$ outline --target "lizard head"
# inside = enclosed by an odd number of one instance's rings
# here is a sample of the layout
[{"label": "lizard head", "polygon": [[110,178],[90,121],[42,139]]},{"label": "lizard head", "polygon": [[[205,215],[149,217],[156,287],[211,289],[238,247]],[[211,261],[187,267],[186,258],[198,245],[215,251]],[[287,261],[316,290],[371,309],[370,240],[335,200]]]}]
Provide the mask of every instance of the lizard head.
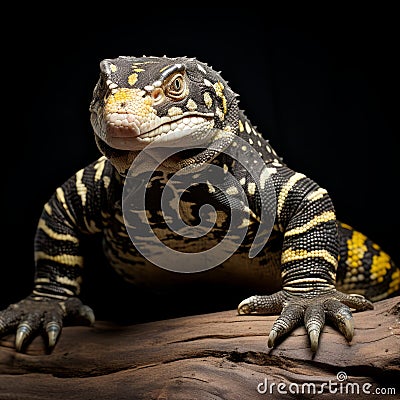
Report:
[{"label": "lizard head", "polygon": [[235,133],[238,121],[238,105],[237,96],[229,87],[220,74],[207,65],[193,58],[142,57],[138,58],[122,56],[114,59],[106,59],[100,62],[100,76],[93,93],[93,97],[90,105],[91,121],[99,149],[121,171],[131,162],[135,155],[149,144],[156,141],[157,145],[179,147],[189,139],[192,145],[207,147],[209,143],[221,139],[220,131]]}]

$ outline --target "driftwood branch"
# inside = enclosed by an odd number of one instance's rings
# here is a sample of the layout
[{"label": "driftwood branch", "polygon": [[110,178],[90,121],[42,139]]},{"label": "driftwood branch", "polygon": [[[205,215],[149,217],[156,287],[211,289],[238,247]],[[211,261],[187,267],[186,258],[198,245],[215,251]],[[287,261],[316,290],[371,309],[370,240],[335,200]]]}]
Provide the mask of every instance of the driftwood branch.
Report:
[{"label": "driftwood branch", "polygon": [[[55,351],[45,356],[42,337],[35,339],[24,354],[16,353],[13,347],[13,335],[2,338],[0,349],[0,399],[116,399],[186,399],[230,399],[298,398],[302,390],[306,398],[345,398],[346,392],[361,392],[356,398],[398,398],[400,378],[400,296],[374,304],[375,310],[354,314],[356,329],[351,345],[332,327],[326,326],[323,331],[318,352],[312,355],[305,329],[301,326],[271,350],[266,347],[267,335],[276,316],[238,316],[235,310],[124,326],[100,321],[93,327],[65,327]],[[376,394],[362,395],[363,390],[375,393],[376,389],[387,392],[385,396]],[[337,375],[340,371],[348,376],[341,387]],[[321,390],[323,394],[312,394]]]}]

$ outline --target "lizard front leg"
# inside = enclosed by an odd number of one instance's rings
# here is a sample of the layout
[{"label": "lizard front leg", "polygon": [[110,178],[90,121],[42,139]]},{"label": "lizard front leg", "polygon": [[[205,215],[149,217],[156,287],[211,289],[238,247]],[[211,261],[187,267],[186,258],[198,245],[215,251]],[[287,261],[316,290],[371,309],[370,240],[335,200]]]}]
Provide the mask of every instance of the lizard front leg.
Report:
[{"label": "lizard front leg", "polygon": [[273,347],[277,339],[303,322],[308,332],[312,352],[317,350],[320,332],[325,323],[325,318],[331,319],[348,341],[352,340],[354,333],[354,326],[351,309],[360,310],[373,309],[372,303],[361,296],[348,295],[335,290],[336,269],[338,264],[338,240],[337,223],[333,205],[327,191],[305,176],[282,165],[271,177],[277,196],[277,224],[284,236],[281,260],[281,273],[283,286],[280,292],[267,296],[252,296],[239,303],[238,314],[281,313],[273,325],[269,335],[268,346]]},{"label": "lizard front leg", "polygon": [[40,333],[47,335],[49,351],[54,347],[65,323],[92,325],[95,319],[94,314],[90,307],[82,304],[78,297],[80,290],[83,259],[81,252],[81,236],[99,232],[102,221],[100,217],[104,206],[102,197],[107,198],[99,170],[104,171],[104,160],[92,164],[84,169],[79,171],[56,190],[54,194],[45,205],[38,224],[35,239],[35,275],[33,291],[28,297],[14,304],[0,312],[0,335],[16,331],[15,346],[17,351],[23,351],[31,340]]}]

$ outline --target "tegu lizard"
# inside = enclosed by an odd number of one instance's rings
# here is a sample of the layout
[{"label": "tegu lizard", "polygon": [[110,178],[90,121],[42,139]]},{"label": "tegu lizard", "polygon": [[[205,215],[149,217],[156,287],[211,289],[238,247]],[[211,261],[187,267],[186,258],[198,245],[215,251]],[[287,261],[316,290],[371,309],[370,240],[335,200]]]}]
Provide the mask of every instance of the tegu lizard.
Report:
[{"label": "tegu lizard", "polygon": [[[326,318],[333,322],[349,342],[354,334],[352,311],[373,309],[372,302],[397,293],[400,285],[399,269],[385,252],[363,234],[337,220],[334,205],[327,191],[307,176],[288,167],[240,109],[238,97],[221,75],[205,63],[187,57],[121,57],[100,61],[100,76],[90,105],[90,118],[96,143],[102,156],[73,175],[55,191],[44,207],[38,223],[34,246],[35,278],[31,295],[0,312],[0,335],[16,331],[15,346],[21,352],[35,335],[46,332],[50,349],[55,346],[64,322],[75,318],[94,324],[94,312],[78,298],[84,261],[80,244],[85,235],[102,235],[104,255],[110,264],[126,280],[135,285],[178,289],[200,279],[207,293],[207,285],[245,285],[255,294],[243,300],[238,298],[238,314],[279,314],[269,333],[268,346],[273,347],[277,339],[291,331],[302,322],[306,326],[312,352],[318,348],[319,337]],[[234,250],[212,268],[204,268],[205,272],[181,273],[151,262],[150,236],[132,238],[139,225],[145,224],[164,245],[182,254],[198,254],[197,263],[202,263],[201,255],[230,236],[234,242],[237,235],[230,235],[230,229],[244,234]],[[122,205],[124,187],[132,171],[131,166],[150,144],[160,149],[179,149],[156,167],[146,184],[146,199],[127,224]],[[195,183],[179,193],[176,212],[163,212],[161,199],[168,183],[180,168]],[[180,218],[186,227],[195,229],[200,223],[203,206],[210,204],[214,211],[214,225],[201,235],[183,235],[174,231],[166,219]],[[207,167],[212,165],[230,177],[219,186],[204,176]],[[270,226],[263,225],[263,210],[274,216]],[[258,235],[261,237],[252,255],[251,250]],[[190,265],[183,265],[184,272],[190,272]],[[197,182],[196,177],[203,176],[203,181]],[[235,226],[229,224],[235,215]]]}]

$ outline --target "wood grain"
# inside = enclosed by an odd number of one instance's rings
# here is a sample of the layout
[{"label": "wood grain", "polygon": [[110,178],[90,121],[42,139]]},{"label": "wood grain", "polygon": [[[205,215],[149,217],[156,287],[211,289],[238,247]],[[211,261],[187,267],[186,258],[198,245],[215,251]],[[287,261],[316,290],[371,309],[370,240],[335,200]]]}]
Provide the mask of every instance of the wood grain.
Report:
[{"label": "wood grain", "polygon": [[[105,321],[97,321],[94,327],[65,327],[58,344],[52,354],[45,354],[42,337],[35,339],[27,349],[27,354],[16,353],[13,347],[13,335],[5,336],[0,344],[0,399],[97,399],[166,399],[181,400],[235,399],[299,398],[289,391],[289,384],[294,391],[304,383],[315,384],[318,391],[322,383],[337,382],[336,375],[343,370],[349,378],[343,383],[364,384],[371,384],[370,390],[395,388],[398,397],[400,392],[400,296],[375,303],[374,310],[355,313],[355,337],[350,344],[333,328],[327,325],[323,330],[318,351],[312,355],[305,329],[301,326],[270,350],[267,346],[267,335],[276,316],[239,316],[234,310],[124,326]],[[269,390],[273,382],[289,393],[279,393],[276,386],[272,394],[260,394],[256,387],[267,379]],[[338,393],[332,395],[326,386],[324,393],[304,397],[345,398],[337,385]],[[394,395],[368,395],[367,399],[380,398],[399,398]],[[364,398],[361,394],[354,398]]]}]

